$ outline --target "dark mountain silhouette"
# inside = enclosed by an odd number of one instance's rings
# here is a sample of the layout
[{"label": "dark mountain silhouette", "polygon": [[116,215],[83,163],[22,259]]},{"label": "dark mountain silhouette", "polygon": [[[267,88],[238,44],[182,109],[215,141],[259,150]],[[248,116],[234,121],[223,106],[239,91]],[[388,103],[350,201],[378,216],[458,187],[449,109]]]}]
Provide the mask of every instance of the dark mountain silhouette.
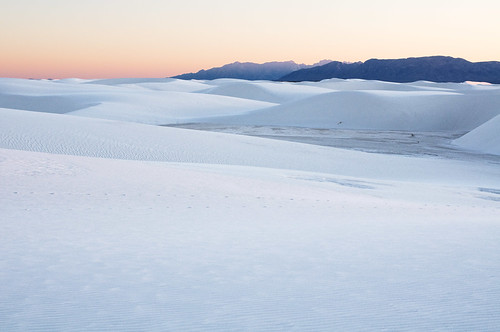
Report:
[{"label": "dark mountain silhouette", "polygon": [[206,70],[201,70],[196,73],[191,73],[174,76],[174,78],[183,79],[206,79],[208,80],[220,78],[233,78],[251,80],[276,80],[294,71],[301,69],[310,68],[314,66],[322,65],[331,61],[329,60],[323,60],[318,63],[313,65],[298,64],[292,61],[280,62],[269,62],[261,64],[246,62],[245,63],[237,62]]},{"label": "dark mountain silhouette", "polygon": [[281,81],[318,81],[331,78],[377,80],[402,83],[423,80],[437,82],[458,82],[471,81],[488,82],[498,84],[500,83],[500,62],[495,61],[474,63],[463,59],[443,56],[431,56],[429,57],[423,57],[400,59],[370,59],[365,62],[347,63],[333,61],[322,66],[295,71],[280,78]]}]

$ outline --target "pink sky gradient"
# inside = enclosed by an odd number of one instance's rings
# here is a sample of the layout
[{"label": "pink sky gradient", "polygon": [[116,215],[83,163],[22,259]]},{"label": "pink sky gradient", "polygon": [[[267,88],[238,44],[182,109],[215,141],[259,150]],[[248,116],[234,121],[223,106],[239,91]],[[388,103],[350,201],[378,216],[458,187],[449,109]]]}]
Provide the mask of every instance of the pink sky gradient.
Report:
[{"label": "pink sky gradient", "polygon": [[3,1],[0,13],[0,77],[47,78],[162,77],[200,70],[236,61],[264,62],[293,60],[302,63],[313,63],[325,58],[343,61],[361,61],[371,58],[393,58],[434,55],[449,55],[473,61],[500,60],[500,19],[500,2],[496,0],[478,0],[474,2],[458,0],[421,1],[389,0],[371,1],[291,0],[255,1],[201,0],[170,1],[156,0],[18,0]]}]

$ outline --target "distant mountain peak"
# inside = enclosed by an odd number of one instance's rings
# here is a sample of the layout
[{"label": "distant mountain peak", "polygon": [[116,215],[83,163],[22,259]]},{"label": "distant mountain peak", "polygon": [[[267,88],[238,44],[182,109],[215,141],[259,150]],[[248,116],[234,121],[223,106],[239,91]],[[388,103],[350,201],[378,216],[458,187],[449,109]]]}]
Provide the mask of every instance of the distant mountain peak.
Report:
[{"label": "distant mountain peak", "polygon": [[323,60],[313,65],[298,64],[295,62],[290,60],[288,61],[277,61],[261,63],[245,62],[241,62],[237,61],[226,65],[205,70],[203,69],[195,73],[190,73],[174,76],[174,78],[183,79],[206,79],[208,80],[222,78],[231,78],[251,80],[276,80],[290,73],[300,69],[310,68],[330,62],[330,60]]},{"label": "distant mountain peak", "polygon": [[321,66],[331,62],[333,61],[328,59],[323,59],[309,67],[312,67]]}]

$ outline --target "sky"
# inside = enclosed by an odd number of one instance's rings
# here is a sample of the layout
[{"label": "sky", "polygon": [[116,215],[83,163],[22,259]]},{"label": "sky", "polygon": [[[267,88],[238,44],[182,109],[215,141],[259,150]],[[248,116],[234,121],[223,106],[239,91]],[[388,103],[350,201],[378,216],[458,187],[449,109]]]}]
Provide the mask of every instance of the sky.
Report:
[{"label": "sky", "polygon": [[464,58],[470,61],[500,61],[500,1],[496,0],[348,0],[306,0],[77,0],[0,0],[0,77],[45,78],[61,78],[164,77],[211,68],[238,61],[244,62],[293,61],[310,64],[326,59],[342,61],[364,61],[371,58],[399,58],[434,55],[445,55]]}]

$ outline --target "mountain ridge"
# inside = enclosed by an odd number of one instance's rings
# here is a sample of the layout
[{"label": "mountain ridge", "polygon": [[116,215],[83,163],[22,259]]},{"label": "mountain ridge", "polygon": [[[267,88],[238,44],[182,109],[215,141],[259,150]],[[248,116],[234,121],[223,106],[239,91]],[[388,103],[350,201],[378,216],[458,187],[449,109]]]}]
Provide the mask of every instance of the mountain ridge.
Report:
[{"label": "mountain ridge", "polygon": [[295,71],[325,64],[332,60],[322,60],[312,65],[298,64],[291,60],[279,62],[280,61],[266,62],[261,64],[252,62],[240,62],[238,61],[218,67],[211,68],[207,70],[203,69],[195,73],[187,73],[175,76],[172,78],[183,79],[204,79],[211,80],[221,78],[230,78],[250,80],[277,80],[286,75]]},{"label": "mountain ridge", "polygon": [[203,69],[195,73],[189,73],[173,76],[173,78],[188,80],[192,79],[209,80],[224,78],[251,80],[289,81],[293,82],[306,81],[319,81],[330,78],[375,80],[400,83],[407,83],[417,81],[447,82],[458,83],[469,81],[486,82],[494,84],[500,84],[500,61],[471,62],[462,58],[438,55],[436,56],[414,57],[394,59],[378,59],[374,58],[361,62],[346,62],[323,60],[312,65],[298,64],[293,61],[276,61],[263,63],[245,62],[235,62],[218,67]]},{"label": "mountain ridge", "polygon": [[496,61],[476,62],[471,62],[461,58],[457,58],[446,56],[428,56],[426,57],[416,57],[396,59],[370,59],[364,62],[346,63],[345,62],[333,61],[321,66],[310,68],[301,69],[281,77],[279,81],[288,81],[292,82],[301,81],[318,81],[332,78],[377,80],[390,82],[405,83],[423,80],[437,82],[451,82],[458,83],[468,81],[473,81],[486,82],[496,84],[500,84],[500,62]]}]

